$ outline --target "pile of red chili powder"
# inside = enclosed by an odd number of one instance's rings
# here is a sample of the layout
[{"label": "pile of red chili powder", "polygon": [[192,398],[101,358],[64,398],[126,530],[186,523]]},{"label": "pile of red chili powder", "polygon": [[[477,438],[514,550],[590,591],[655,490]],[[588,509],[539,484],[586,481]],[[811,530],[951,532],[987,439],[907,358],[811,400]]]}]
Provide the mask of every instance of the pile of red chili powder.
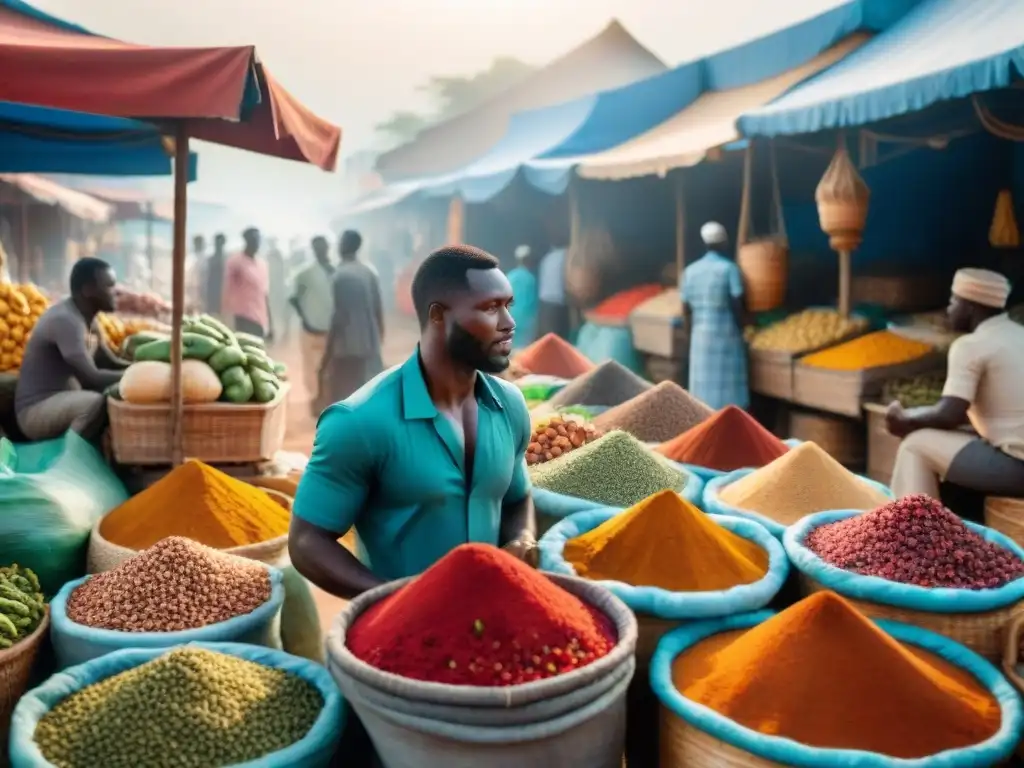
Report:
[{"label": "pile of red chili powder", "polygon": [[732,404],[716,412],[710,418],[657,447],[657,451],[671,460],[696,466],[726,472],[744,468],[761,468],[788,452],[788,446],[768,431],[745,411]]},{"label": "pile of red chili powder", "polygon": [[515,356],[514,362],[531,373],[541,375],[555,376],[566,379],[572,379],[590,371],[596,366],[571,344],[553,333],[548,333],[525,348]]},{"label": "pile of red chili powder", "polygon": [[559,675],[586,665],[607,654],[617,642],[615,628],[606,616],[500,549],[480,544],[466,544],[455,549],[424,573],[359,616],[347,633],[347,645],[356,657],[381,670],[414,679],[456,685],[493,686],[517,685]]},{"label": "pile of red chili powder", "polygon": [[938,501],[926,495],[911,495],[892,502],[870,512],[816,528],[806,537],[805,545],[826,562],[852,572],[925,587],[946,587],[980,590],[1000,587],[1024,575],[1024,562],[1013,553],[984,539],[970,530],[956,514],[947,509]]}]

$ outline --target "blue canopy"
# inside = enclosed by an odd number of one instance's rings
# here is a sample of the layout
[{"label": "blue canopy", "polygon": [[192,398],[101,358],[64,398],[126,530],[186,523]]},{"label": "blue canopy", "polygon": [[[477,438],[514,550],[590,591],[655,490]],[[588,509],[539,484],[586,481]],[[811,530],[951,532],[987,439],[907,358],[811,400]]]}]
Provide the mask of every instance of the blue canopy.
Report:
[{"label": "blue canopy", "polygon": [[705,92],[737,88],[769,79],[806,63],[857,31],[878,32],[893,25],[922,0],[851,0],[797,24],[628,85],[603,91],[577,100],[512,116],[504,138],[480,159],[428,185],[430,195],[461,195],[469,202],[484,202],[505,188],[522,168],[527,180],[540,189],[556,195],[564,190],[576,158],[611,149],[657,126],[683,110]]},{"label": "blue canopy", "polygon": [[[115,118],[0,101],[0,172],[15,173],[63,173],[117,175],[168,175],[172,173],[172,163],[158,130],[150,124],[123,118]],[[189,181],[196,179],[197,157],[193,152],[190,157]]]},{"label": "blue canopy", "polygon": [[801,134],[876,122],[924,109],[937,102],[966,97],[978,93],[1005,88],[1024,74],[1024,0],[925,0],[899,22],[841,62],[768,105],[741,116],[738,127],[747,137]]}]

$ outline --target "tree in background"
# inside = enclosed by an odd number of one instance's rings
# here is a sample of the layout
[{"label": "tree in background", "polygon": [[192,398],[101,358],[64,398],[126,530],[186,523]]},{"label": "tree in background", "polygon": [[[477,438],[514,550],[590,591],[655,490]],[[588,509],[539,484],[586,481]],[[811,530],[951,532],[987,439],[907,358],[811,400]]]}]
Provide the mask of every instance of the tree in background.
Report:
[{"label": "tree in background", "polygon": [[394,144],[400,144],[410,141],[425,128],[470,110],[492,97],[522,81],[536,68],[513,57],[499,57],[494,59],[488,68],[469,76],[434,76],[416,89],[427,94],[430,100],[436,106],[433,114],[426,115],[406,110],[395,111],[391,117],[375,126],[375,130]]}]

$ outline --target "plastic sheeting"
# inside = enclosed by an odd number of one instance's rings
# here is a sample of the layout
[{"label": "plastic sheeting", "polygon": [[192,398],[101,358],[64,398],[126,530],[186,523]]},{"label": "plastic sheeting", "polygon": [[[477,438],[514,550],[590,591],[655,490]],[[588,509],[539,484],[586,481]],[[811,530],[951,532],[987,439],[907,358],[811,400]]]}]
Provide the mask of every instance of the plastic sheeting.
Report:
[{"label": "plastic sheeting", "polygon": [[1018,0],[924,0],[911,13],[844,61],[767,106],[743,115],[738,124],[743,135],[768,136],[808,133],[841,127],[862,125],[916,111],[942,101],[1007,87],[1024,73],[1024,4]]},{"label": "plastic sheeting", "polygon": [[[0,101],[0,171],[12,173],[60,173],[118,175],[170,175],[172,171],[171,159],[156,128],[148,124],[124,118],[116,118]],[[189,181],[195,180],[197,160],[195,153],[191,153]]]},{"label": "plastic sheeting", "polygon": [[736,127],[736,120],[745,112],[768,103],[797,84],[827,68],[859,48],[869,39],[866,34],[855,34],[806,63],[778,75],[753,84],[727,90],[704,93],[686,108],[652,130],[608,151],[579,159],[578,174],[586,178],[611,180],[648,175],[663,176],[672,169],[694,165],[702,161],[709,149],[733,143],[741,138]]}]

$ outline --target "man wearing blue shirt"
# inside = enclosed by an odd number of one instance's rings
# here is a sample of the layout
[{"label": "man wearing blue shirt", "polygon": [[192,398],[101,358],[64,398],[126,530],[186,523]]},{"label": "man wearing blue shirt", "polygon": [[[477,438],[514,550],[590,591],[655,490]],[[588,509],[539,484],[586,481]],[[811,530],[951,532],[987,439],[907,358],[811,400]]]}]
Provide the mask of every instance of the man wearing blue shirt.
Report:
[{"label": "man wearing blue shirt", "polygon": [[[320,416],[311,459],[297,491],[289,540],[292,563],[306,578],[333,595],[350,598],[382,583],[420,573],[457,546],[470,541],[501,546],[529,562],[536,555],[535,522],[525,455],[531,432],[529,412],[517,387],[492,376],[508,368],[515,325],[509,310],[513,298],[510,284],[493,256],[469,246],[448,246],[435,251],[417,268],[411,291],[421,330],[419,347],[405,363],[382,373],[344,401],[332,405]],[[359,559],[336,542],[353,525],[359,539]]]}]

